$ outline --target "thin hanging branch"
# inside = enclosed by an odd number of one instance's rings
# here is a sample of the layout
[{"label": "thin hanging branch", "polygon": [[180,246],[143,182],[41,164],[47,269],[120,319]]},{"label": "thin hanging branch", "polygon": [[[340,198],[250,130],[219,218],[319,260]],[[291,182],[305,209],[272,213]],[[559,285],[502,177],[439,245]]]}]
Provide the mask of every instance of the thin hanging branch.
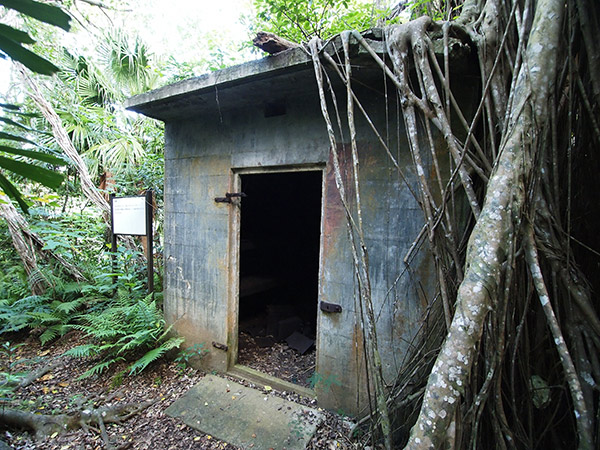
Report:
[{"label": "thin hanging branch", "polygon": [[591,421],[578,376],[569,351],[567,347],[560,327],[550,301],[550,297],[540,267],[533,229],[532,223],[527,223],[524,232],[525,237],[526,257],[536,290],[549,327],[551,331],[570,390],[574,406],[574,414],[576,419],[578,431],[580,439],[579,446],[580,449],[593,449],[593,442],[591,426]]},{"label": "thin hanging branch", "polygon": [[[351,133],[353,160],[353,168],[352,175],[355,188],[356,204],[358,221],[355,220],[349,206],[338,155],[334,130],[328,112],[323,81],[323,69],[319,56],[318,39],[312,39],[309,44],[318,88],[322,114],[327,126],[336,185],[342,204],[346,213],[348,232],[356,276],[359,286],[359,299],[362,313],[360,319],[367,334],[365,339],[368,368],[375,387],[375,398],[377,419],[384,441],[386,449],[391,450],[392,446],[390,422],[383,379],[381,361],[377,341],[377,335],[375,319],[371,295],[367,249],[362,230],[362,219],[360,207],[358,160],[352,112],[353,108],[353,98],[349,82],[347,93],[349,110],[348,115],[349,126]],[[348,35],[342,38],[346,42],[345,47],[346,51],[345,78],[350,81],[350,70],[347,49],[347,43]]]}]

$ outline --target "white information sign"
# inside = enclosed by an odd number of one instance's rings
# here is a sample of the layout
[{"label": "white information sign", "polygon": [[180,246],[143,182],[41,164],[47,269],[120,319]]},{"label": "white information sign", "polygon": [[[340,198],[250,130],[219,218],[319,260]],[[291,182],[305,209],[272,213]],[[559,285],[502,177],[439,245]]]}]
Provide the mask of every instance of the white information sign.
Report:
[{"label": "white information sign", "polygon": [[113,228],[113,234],[132,235],[147,235],[146,224],[146,199],[144,195],[139,197],[123,197],[119,198],[113,197],[112,202]]}]

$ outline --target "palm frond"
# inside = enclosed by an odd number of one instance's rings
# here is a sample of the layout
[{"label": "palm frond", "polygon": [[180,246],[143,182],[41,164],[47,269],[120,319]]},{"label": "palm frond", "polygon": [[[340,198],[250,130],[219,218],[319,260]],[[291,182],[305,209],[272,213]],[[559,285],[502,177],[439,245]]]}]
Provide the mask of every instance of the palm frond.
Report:
[{"label": "palm frond", "polygon": [[98,161],[100,165],[114,173],[118,173],[127,167],[136,166],[144,155],[144,149],[137,139],[132,135],[123,135],[111,140],[106,140],[90,148],[88,153],[90,153],[92,158]]},{"label": "palm frond", "polygon": [[105,39],[100,42],[99,50],[103,57],[105,63],[111,70],[111,75],[115,80],[119,84],[129,91],[131,95],[146,91],[151,86],[152,78],[151,74],[148,69],[151,55],[149,49],[139,36],[128,33],[121,29],[114,28],[105,34]]}]

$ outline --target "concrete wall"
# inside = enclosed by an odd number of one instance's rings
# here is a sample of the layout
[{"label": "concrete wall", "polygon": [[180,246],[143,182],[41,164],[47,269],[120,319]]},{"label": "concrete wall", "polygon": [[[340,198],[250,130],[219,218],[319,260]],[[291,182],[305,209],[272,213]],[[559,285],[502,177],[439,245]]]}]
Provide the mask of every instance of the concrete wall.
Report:
[{"label": "concrete wall", "polygon": [[[165,309],[167,321],[175,324],[174,329],[187,338],[187,344],[204,343],[210,351],[203,363],[210,369],[226,371],[233,361],[231,353],[236,351],[233,329],[237,319],[235,279],[236,241],[231,233],[235,228],[235,206],[215,202],[214,198],[234,190],[235,169],[316,164],[325,164],[320,281],[320,300],[342,305],[342,314],[318,313],[317,370],[325,381],[316,387],[319,404],[324,407],[356,414],[366,405],[366,379],[364,371],[363,337],[356,310],[357,292],[345,218],[333,177],[333,169],[329,160],[329,143],[316,91],[286,98],[286,115],[265,118],[262,104],[201,116],[166,124],[165,177]],[[361,168],[361,191],[366,238],[370,260],[370,271],[385,378],[391,384],[421,317],[422,306],[402,262],[407,250],[421,229],[423,217],[419,207],[364,120],[357,119]],[[362,97],[373,119],[385,130],[385,98],[367,90]],[[409,179],[414,181],[408,149],[405,143],[392,149]],[[395,106],[389,105],[391,143],[396,129]],[[341,143],[339,149],[345,157],[344,168],[349,164],[349,148]],[[427,279],[430,275],[429,263],[422,261],[420,272]],[[212,347],[212,342],[229,345],[229,353]]]}]

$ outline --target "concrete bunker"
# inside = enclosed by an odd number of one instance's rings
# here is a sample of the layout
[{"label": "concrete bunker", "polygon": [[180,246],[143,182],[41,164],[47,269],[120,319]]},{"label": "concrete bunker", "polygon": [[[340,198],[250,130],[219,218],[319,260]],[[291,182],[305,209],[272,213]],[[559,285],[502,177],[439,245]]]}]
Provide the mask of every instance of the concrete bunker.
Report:
[{"label": "concrete bunker", "polygon": [[[347,124],[337,131],[337,148],[331,149],[321,110],[311,56],[301,47],[269,57],[176,83],[129,99],[126,107],[165,122],[165,269],[164,306],[165,318],[189,345],[202,342],[209,351],[201,362],[205,369],[225,372],[260,384],[317,397],[319,406],[358,415],[368,412],[369,401],[361,311],[345,212],[335,180],[332,153],[337,153],[343,178],[353,169]],[[407,271],[403,258],[422,233],[424,221],[418,198],[413,195],[418,182],[408,144],[396,88],[358,42],[351,39],[350,50],[353,67],[353,93],[360,99],[370,121],[355,111],[365,245],[369,252],[369,273],[384,380],[391,387],[410,352],[426,306],[436,289],[432,260],[418,254]],[[314,342],[314,383],[270,375],[244,358],[245,333],[251,334],[252,320],[265,329],[265,336],[297,331]],[[478,88],[478,79],[467,71],[452,76],[464,89],[467,103]],[[343,106],[347,89],[333,68],[327,67],[332,90]],[[387,59],[380,30],[373,30],[363,35],[375,52]],[[331,55],[343,54],[339,37],[330,41],[324,49]],[[441,161],[448,161],[446,145],[439,138],[433,149]],[[434,169],[430,149],[422,155],[425,171]],[[379,138],[393,143],[394,164]],[[468,60],[470,48],[457,42],[454,48]],[[378,137],[372,130],[372,125],[384,132]],[[278,307],[286,313],[278,317]]]}]

